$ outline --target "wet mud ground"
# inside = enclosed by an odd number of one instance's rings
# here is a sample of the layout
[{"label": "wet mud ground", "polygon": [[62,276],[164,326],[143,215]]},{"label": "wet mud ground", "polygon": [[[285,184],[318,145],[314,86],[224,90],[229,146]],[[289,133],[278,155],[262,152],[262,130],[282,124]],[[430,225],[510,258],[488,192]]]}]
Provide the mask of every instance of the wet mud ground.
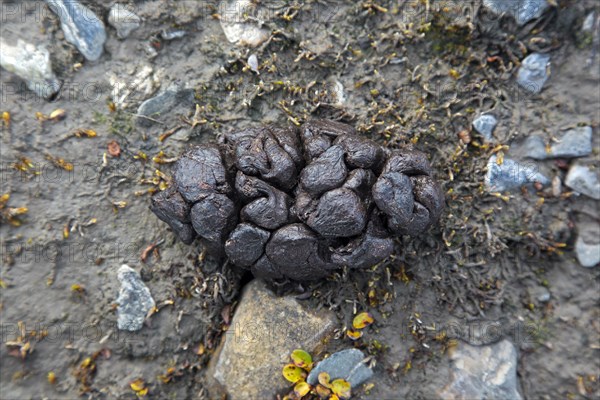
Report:
[{"label": "wet mud ground", "polygon": [[[88,63],[65,41],[56,18],[41,5],[3,21],[1,35],[48,45],[56,74],[64,83],[61,93],[52,103],[35,97],[17,77],[2,70],[1,111],[10,112],[10,123],[3,124],[1,140],[1,194],[10,193],[8,206],[28,208],[15,223],[4,221],[0,227],[2,251],[0,316],[2,321],[0,381],[2,398],[136,398],[129,382],[143,377],[153,398],[212,398],[203,372],[247,277],[207,258],[200,247],[183,245],[148,209],[149,197],[169,175],[170,161],[191,144],[215,140],[225,132],[265,123],[294,124],[315,116],[351,123],[363,134],[391,147],[410,144],[427,153],[446,194],[447,209],[439,225],[420,237],[398,239],[396,254],[387,262],[366,271],[340,274],[304,288],[313,292],[306,305],[333,309],[339,317],[339,338],[330,342],[327,352],[353,345],[341,332],[350,324],[355,309],[372,311],[377,323],[359,344],[374,358],[374,387],[356,392],[355,398],[432,398],[448,380],[446,352],[452,341],[439,334],[442,327],[454,326],[469,343],[510,339],[519,349],[518,377],[524,398],[592,398],[599,395],[599,269],[579,267],[572,249],[579,221],[599,221],[598,202],[583,196],[554,196],[532,189],[489,195],[482,184],[489,157],[533,133],[550,136],[583,123],[594,128],[592,161],[598,166],[599,63],[587,64],[593,49],[581,44],[577,34],[584,16],[598,4],[593,1],[561,1],[536,22],[520,28],[510,19],[490,15],[473,3],[462,16],[425,7],[424,2],[302,2],[273,6],[267,26],[274,34],[263,46],[250,50],[228,43],[219,24],[218,2],[145,1],[128,3],[145,22],[124,41],[109,27],[104,55],[96,63]],[[140,271],[159,308],[141,331],[131,334],[116,330],[117,269],[124,262]],[[518,61],[531,51],[551,52],[551,77],[540,95],[526,95],[513,82]],[[194,90],[194,104],[183,104],[154,121],[139,121],[135,116],[139,103],[175,83]],[[499,120],[494,143],[486,146],[473,130],[468,145],[457,135],[482,111],[493,111]],[[536,164],[545,175],[564,177],[564,172],[551,160]],[[171,41],[160,40],[161,30],[186,29],[186,37]],[[24,330],[24,357],[3,343],[14,341]],[[65,119],[40,122],[35,113],[50,114],[64,108]],[[98,14],[105,16],[112,2],[87,2]],[[245,63],[251,53],[258,55],[260,76],[250,70]],[[539,302],[531,293],[544,287],[552,294],[549,302]],[[120,157],[107,155],[110,140],[120,143]],[[76,129],[93,129],[97,137],[76,137]],[[502,326],[501,333],[481,335],[488,326]],[[55,373],[55,383],[49,383],[48,372]]]}]

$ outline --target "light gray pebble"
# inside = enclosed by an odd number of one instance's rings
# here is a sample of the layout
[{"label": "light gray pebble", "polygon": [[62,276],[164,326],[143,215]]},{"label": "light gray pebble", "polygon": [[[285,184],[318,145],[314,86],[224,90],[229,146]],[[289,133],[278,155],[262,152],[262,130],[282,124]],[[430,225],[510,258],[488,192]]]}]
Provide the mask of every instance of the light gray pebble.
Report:
[{"label": "light gray pebble", "polygon": [[248,65],[252,71],[258,74],[259,72],[258,68],[259,66],[257,57],[255,54],[251,54],[248,59],[247,64],[248,62]]},{"label": "light gray pebble", "polygon": [[474,129],[483,136],[486,141],[491,141],[493,138],[492,134],[497,124],[497,119],[493,115],[489,114],[482,114],[474,120],[472,124]]},{"label": "light gray pebble", "polygon": [[373,376],[373,371],[363,363],[365,356],[359,349],[346,349],[333,354],[320,362],[313,368],[307,378],[307,382],[314,386],[318,381],[318,375],[322,372],[327,372],[332,380],[341,378],[349,382],[352,388],[356,388],[361,384],[369,379]]},{"label": "light gray pebble", "polygon": [[523,25],[532,20],[540,17],[549,6],[547,0],[484,0],[483,2],[484,6],[496,14],[501,14],[505,13],[513,16],[519,25]]},{"label": "light gray pebble", "polygon": [[148,313],[155,306],[155,302],[149,290],[142,280],[138,272],[124,264],[118,269],[118,278],[121,285],[117,301],[118,305],[117,310],[117,314],[118,318],[117,322],[118,330],[137,331],[141,329]]},{"label": "light gray pebble", "polygon": [[583,222],[578,224],[578,236],[575,245],[575,252],[580,265],[587,268],[592,268],[600,263],[600,225],[596,222]]},{"label": "light gray pebble", "polygon": [[546,54],[532,53],[523,60],[517,74],[517,83],[523,88],[533,94],[539,94],[548,78],[548,70],[550,62],[550,56]]},{"label": "light gray pebble", "polygon": [[108,19],[108,23],[116,29],[117,35],[120,39],[124,39],[129,36],[132,31],[138,28],[141,24],[141,18],[134,13],[130,11],[122,4],[117,3],[112,6],[109,12]]},{"label": "light gray pebble", "polygon": [[537,182],[546,185],[550,184],[550,180],[539,172],[537,166],[532,163],[520,163],[510,159],[504,158],[502,164],[498,165],[497,160],[497,156],[493,155],[489,160],[487,166],[487,172],[485,178],[485,183],[488,191],[493,192],[509,190]]},{"label": "light gray pebble", "polygon": [[563,134],[558,136],[547,150],[546,145],[542,137],[535,135],[528,137],[523,144],[526,156],[535,159],[542,160],[550,158],[573,158],[586,156],[592,154],[592,129],[589,125],[568,130]]},{"label": "light gray pebble", "polygon": [[578,164],[573,164],[570,168],[565,180],[565,185],[577,192],[597,200],[600,200],[600,188],[599,169],[592,169],[590,166]]}]

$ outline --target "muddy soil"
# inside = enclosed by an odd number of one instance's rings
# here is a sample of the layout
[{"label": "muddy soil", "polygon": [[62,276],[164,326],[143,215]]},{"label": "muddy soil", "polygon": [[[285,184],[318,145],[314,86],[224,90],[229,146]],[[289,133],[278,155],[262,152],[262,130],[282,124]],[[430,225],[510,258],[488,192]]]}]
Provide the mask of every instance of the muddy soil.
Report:
[{"label": "muddy soil", "polygon": [[[562,2],[525,28],[480,9],[478,1],[465,4],[460,13],[424,2],[363,2],[311,1],[271,4],[265,25],[273,36],[258,48],[248,49],[229,43],[220,27],[218,1],[124,1],[144,22],[124,41],[109,27],[104,55],[95,63],[86,62],[73,46],[66,43],[57,19],[42,2],[3,2],[1,35],[47,46],[64,89],[51,102],[35,97],[18,78],[2,69],[0,111],[10,113],[1,130],[1,194],[10,193],[8,207],[26,207],[28,212],[0,226],[2,256],[0,313],[2,329],[0,397],[7,399],[38,398],[136,398],[129,382],[142,377],[155,398],[212,398],[203,373],[247,276],[207,257],[199,246],[185,246],[148,210],[149,196],[168,180],[171,160],[191,144],[217,140],[225,132],[265,123],[294,124],[316,116],[354,124],[361,133],[391,147],[410,145],[427,152],[446,193],[447,209],[438,227],[419,237],[398,239],[396,255],[382,265],[357,273],[340,272],[327,281],[305,287],[314,292],[306,305],[333,309],[340,318],[340,335],[329,344],[328,352],[353,345],[343,333],[356,310],[371,310],[378,324],[357,345],[373,356],[374,387],[356,392],[356,399],[431,398],[449,380],[446,353],[451,335],[440,335],[444,326],[464,340],[478,344],[509,338],[519,349],[519,382],[524,398],[591,398],[600,394],[599,269],[579,267],[573,251],[578,221],[599,221],[598,202],[582,196],[555,196],[531,189],[495,196],[482,187],[487,158],[535,132],[550,137],[579,123],[594,127],[594,154],[586,159],[598,165],[600,106],[600,63],[588,61],[597,50],[579,36],[584,17],[598,5],[594,0]],[[141,272],[159,308],[140,332],[127,334],[116,328],[117,269],[124,262]],[[551,77],[540,95],[527,95],[515,85],[514,76],[519,60],[532,50],[551,53]],[[136,117],[139,103],[174,84],[194,90],[194,100],[152,120]],[[500,122],[494,134],[497,142],[487,147],[469,126],[474,116],[485,111],[493,111]],[[546,175],[564,178],[565,172],[558,163],[547,161],[536,164]],[[105,19],[113,2],[82,1]],[[169,41],[160,38],[162,30],[185,29],[185,37]],[[49,115],[58,108],[66,111],[64,119],[41,121],[35,113]],[[249,54],[257,55],[260,75],[247,68]],[[532,292],[548,289],[551,300],[541,303]],[[96,137],[77,137],[77,129],[94,129]],[[110,156],[107,145],[118,141],[120,156]],[[466,129],[473,140],[466,145],[457,134]],[[481,335],[489,326],[495,334]]]}]

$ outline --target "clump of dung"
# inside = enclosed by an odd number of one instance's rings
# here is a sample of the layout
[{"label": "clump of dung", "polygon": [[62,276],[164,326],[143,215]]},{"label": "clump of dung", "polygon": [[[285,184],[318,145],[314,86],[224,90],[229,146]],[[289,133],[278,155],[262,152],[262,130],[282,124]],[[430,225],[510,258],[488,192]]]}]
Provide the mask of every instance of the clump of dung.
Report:
[{"label": "clump of dung", "polygon": [[265,127],[245,130],[226,136],[225,142],[219,145],[201,145],[188,150],[175,164],[173,182],[169,188],[153,196],[151,210],[171,227],[184,243],[190,244],[198,237],[214,256],[227,256],[234,265],[251,270],[255,276],[267,280],[288,279],[306,281],[323,278],[339,267],[367,268],[383,260],[393,252],[393,236],[420,234],[437,222],[444,205],[444,197],[439,186],[432,177],[432,170],[424,154],[413,150],[389,150],[372,141],[360,136],[348,125],[326,120],[314,120],[296,128]]}]

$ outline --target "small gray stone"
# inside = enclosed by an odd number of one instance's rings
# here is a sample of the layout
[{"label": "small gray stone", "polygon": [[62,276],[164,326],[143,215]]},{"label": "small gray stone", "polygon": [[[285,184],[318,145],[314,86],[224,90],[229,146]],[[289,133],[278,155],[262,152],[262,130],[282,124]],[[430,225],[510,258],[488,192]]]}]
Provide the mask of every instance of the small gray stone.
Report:
[{"label": "small gray stone", "polygon": [[526,157],[532,158],[538,160],[543,160],[549,157],[549,156],[546,150],[546,145],[543,138],[538,135],[533,135],[526,138],[522,145],[523,150]]},{"label": "small gray stone", "polygon": [[523,25],[533,19],[539,18],[549,6],[548,2],[545,0],[484,0],[483,5],[496,14],[501,14],[505,13],[513,16],[519,25]]},{"label": "small gray stone", "polygon": [[155,302],[149,290],[143,282],[138,272],[124,264],[119,268],[118,277],[121,285],[117,301],[118,305],[117,311],[118,319],[118,329],[132,331],[136,331],[141,329],[148,313],[155,306]]},{"label": "small gray stone", "polygon": [[526,90],[534,94],[539,94],[548,78],[548,71],[550,56],[546,54],[532,53],[523,60],[517,74],[517,83]]},{"label": "small gray stone", "polygon": [[600,182],[598,169],[593,169],[588,166],[576,164],[570,168],[565,180],[566,185],[575,191],[597,200],[600,200]]},{"label": "small gray stone", "polygon": [[329,357],[318,363],[311,371],[307,378],[309,384],[314,386],[318,381],[318,375],[322,372],[327,372],[332,380],[337,379],[344,379],[349,382],[352,388],[358,388],[358,386],[369,379],[373,376],[373,371],[363,363],[365,356],[363,352],[357,349],[346,349],[333,354]]},{"label": "small gray stone", "polygon": [[568,131],[557,140],[559,141],[551,145],[550,151],[550,155],[554,157],[571,158],[586,156],[592,153],[592,128],[589,126],[585,126],[581,127],[577,127]]},{"label": "small gray stone", "polygon": [[551,295],[548,289],[542,286],[533,286],[535,287],[530,287],[528,290],[530,297],[535,299],[540,302],[544,303],[549,301],[551,299]]},{"label": "small gray stone", "polygon": [[592,268],[600,263],[600,226],[598,223],[587,222],[578,224],[578,236],[575,245],[575,252],[580,265],[587,268]]},{"label": "small gray stone", "polygon": [[162,31],[160,35],[163,40],[169,41],[182,38],[186,36],[187,35],[187,31],[178,29],[167,29]]},{"label": "small gray stone", "polygon": [[251,54],[248,59],[247,63],[251,70],[256,73],[259,74],[259,69],[258,71],[259,66],[257,57],[255,54]]},{"label": "small gray stone", "polygon": [[455,399],[505,399],[518,400],[523,399],[517,388],[517,350],[509,340],[503,340],[493,345],[477,347],[459,342],[459,345],[450,353],[452,377],[451,381],[438,393],[443,400]]},{"label": "small gray stone", "polygon": [[502,165],[498,165],[497,160],[497,156],[493,155],[489,160],[487,166],[487,173],[485,177],[485,183],[488,191],[493,192],[509,190],[520,187],[527,184],[538,182],[544,185],[550,184],[550,180],[539,172],[537,166],[532,163],[519,163],[513,160],[504,158]]},{"label": "small gray stone", "polygon": [[550,158],[571,158],[587,156],[592,153],[592,128],[588,126],[572,128],[558,137],[556,142],[552,144],[547,151],[543,138],[537,135],[531,136],[526,139],[523,145],[526,156],[535,159],[542,160]]},{"label": "small gray stone", "polygon": [[483,136],[486,141],[491,141],[493,138],[492,134],[497,124],[497,120],[493,115],[489,114],[483,114],[474,120],[472,124],[475,130]]},{"label": "small gray stone", "polygon": [[64,33],[66,40],[76,46],[86,59],[93,61],[97,60],[103,53],[103,47],[106,40],[106,33],[104,24],[90,9],[82,5],[76,0],[45,0],[49,7],[59,18],[61,22],[61,27]]},{"label": "small gray stone", "polygon": [[129,36],[132,31],[138,28],[141,24],[141,18],[134,13],[130,11],[122,4],[117,3],[112,6],[109,12],[108,19],[108,23],[116,29],[117,35],[120,39],[124,39]]},{"label": "small gray stone", "polygon": [[595,11],[591,11],[586,17],[583,22],[581,30],[584,32],[591,32],[593,31],[595,16]]},{"label": "small gray stone", "polygon": [[39,96],[46,99],[52,97],[60,88],[60,84],[52,69],[49,51],[45,48],[36,46],[18,39],[15,46],[10,45],[3,37],[0,37],[0,66],[10,72],[14,73],[26,82],[28,88]]},{"label": "small gray stone", "polygon": [[[192,107],[194,100],[194,93],[193,89],[182,89],[176,86],[171,86],[170,88],[155,96],[143,102],[139,107],[137,112],[139,115],[146,116],[157,119],[173,110],[177,107],[181,106],[186,107]],[[151,121],[142,117],[138,117],[138,121],[143,125],[152,125]]]}]

